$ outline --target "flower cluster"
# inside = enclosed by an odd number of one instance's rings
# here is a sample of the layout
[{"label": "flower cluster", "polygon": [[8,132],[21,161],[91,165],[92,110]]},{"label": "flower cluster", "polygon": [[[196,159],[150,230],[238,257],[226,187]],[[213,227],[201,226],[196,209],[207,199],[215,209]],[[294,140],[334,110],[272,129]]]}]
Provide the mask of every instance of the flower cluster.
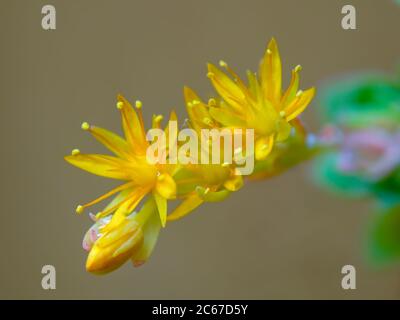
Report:
[{"label": "flower cluster", "polygon": [[[81,213],[87,208],[113,196],[111,202],[96,214],[91,216],[95,223],[84,237],[83,246],[89,253],[85,268],[90,272],[100,274],[112,271],[130,259],[136,267],[146,262],[153,250],[160,231],[168,222],[182,218],[205,202],[222,201],[244,185],[243,177],[237,174],[235,163],[225,162],[205,164],[187,163],[150,163],[145,152],[156,142],[149,142],[146,135],[142,113],[142,103],[138,100],[133,107],[123,96],[118,96],[117,107],[121,113],[124,138],[102,128],[85,123],[81,126],[115,155],[84,154],[75,148],[70,155],[65,157],[66,161],[79,168],[104,177],[121,180],[123,184],[92,201],[76,208],[77,213]],[[281,61],[276,41],[271,39],[260,65],[258,74],[249,71],[247,84],[222,60],[219,64],[223,70],[209,63],[207,75],[217,94],[204,102],[191,88],[184,87],[184,97],[188,114],[187,125],[200,135],[203,129],[221,130],[254,129],[254,154],[243,154],[255,158],[255,169],[250,178],[266,178],[280,173],[313,155],[317,149],[298,118],[314,97],[315,89],[299,90],[299,78],[300,66],[294,67],[289,87],[282,91]],[[162,128],[162,115],[153,115],[152,128]],[[169,124],[177,119],[175,112],[171,112],[165,130],[167,136],[172,134],[169,130]],[[168,159],[172,151],[168,143],[163,151]],[[172,211],[167,209],[170,201],[178,202]],[[245,152],[240,148],[234,152]],[[199,148],[200,153],[205,151]]]}]

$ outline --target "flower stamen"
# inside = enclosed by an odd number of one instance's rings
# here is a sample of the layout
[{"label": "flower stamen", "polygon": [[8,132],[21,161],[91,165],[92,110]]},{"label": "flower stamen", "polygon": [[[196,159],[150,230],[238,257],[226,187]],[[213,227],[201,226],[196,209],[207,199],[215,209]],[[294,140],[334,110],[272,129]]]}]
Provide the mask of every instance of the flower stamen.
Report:
[{"label": "flower stamen", "polygon": [[71,151],[71,155],[74,156],[75,156],[80,154],[80,150],[78,149],[74,149]]},{"label": "flower stamen", "polygon": [[113,189],[99,197],[86,204],[82,205],[78,205],[76,212],[80,214],[81,213],[87,208],[96,204],[106,199],[116,193],[126,189],[134,185],[133,181],[130,181],[130,182],[123,184]]},{"label": "flower stamen", "polygon": [[90,129],[90,127],[89,123],[85,122],[84,121],[81,125],[81,128],[86,131]]}]

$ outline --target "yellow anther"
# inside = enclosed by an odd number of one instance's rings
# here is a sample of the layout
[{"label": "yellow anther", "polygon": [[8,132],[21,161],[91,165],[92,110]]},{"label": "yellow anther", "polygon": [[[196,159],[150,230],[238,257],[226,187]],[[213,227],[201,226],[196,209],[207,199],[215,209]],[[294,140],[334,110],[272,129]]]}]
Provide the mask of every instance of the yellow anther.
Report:
[{"label": "yellow anther", "polygon": [[223,167],[227,167],[231,164],[227,162],[224,162],[224,164],[223,162],[221,166]]},{"label": "yellow anther", "polygon": [[84,210],[84,207],[82,205],[78,205],[76,208],[76,212],[77,214],[81,214]]},{"label": "yellow anther", "polygon": [[76,155],[80,154],[80,150],[78,149],[73,149],[71,153],[72,156],[76,156]]},{"label": "yellow anther", "polygon": [[296,93],[296,97],[300,97],[303,93],[303,92],[304,91],[300,90]]},{"label": "yellow anther", "polygon": [[270,55],[272,54],[272,51],[269,49],[267,49],[267,54]]},{"label": "yellow anther", "polygon": [[193,100],[192,103],[193,105],[197,105],[200,104],[200,101],[196,100]]},{"label": "yellow anther", "polygon": [[279,115],[281,116],[279,117],[283,117],[282,118],[286,116],[286,112],[282,110],[283,111],[280,111]]},{"label": "yellow anther", "polygon": [[123,108],[124,104],[122,101],[120,101],[116,104],[117,108],[117,109],[121,110]]},{"label": "yellow anther", "polygon": [[204,191],[204,195],[205,194],[209,193],[210,190],[211,189],[207,187]]},{"label": "yellow anther", "polygon": [[208,72],[207,75],[207,77],[211,79],[212,78],[216,75],[212,72]]},{"label": "yellow anther", "polygon": [[154,120],[156,121],[154,122],[161,122],[163,120],[163,116],[161,115],[157,115]]},{"label": "yellow anther", "polygon": [[208,105],[211,106],[216,106],[216,100],[214,98],[210,98],[208,101]]},{"label": "yellow anther", "polygon": [[135,103],[135,107],[138,109],[142,108],[142,102],[139,100],[138,99]]},{"label": "yellow anther", "polygon": [[294,70],[296,72],[298,72],[302,70],[302,66],[301,65],[297,65]]},{"label": "yellow anther", "polygon": [[87,122],[83,122],[81,126],[82,129],[85,130],[89,130],[90,126]]},{"label": "yellow anther", "polygon": [[227,67],[227,63],[225,61],[221,60],[220,59],[219,64],[220,66],[226,68]]}]

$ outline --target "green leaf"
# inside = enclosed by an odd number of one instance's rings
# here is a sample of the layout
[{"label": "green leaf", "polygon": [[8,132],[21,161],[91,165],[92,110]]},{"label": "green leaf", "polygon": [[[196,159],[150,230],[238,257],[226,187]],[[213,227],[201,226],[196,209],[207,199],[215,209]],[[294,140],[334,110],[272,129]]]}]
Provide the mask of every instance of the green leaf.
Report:
[{"label": "green leaf", "polygon": [[330,190],[343,196],[356,197],[356,198],[370,196],[371,194],[371,183],[359,175],[344,174],[337,169],[337,154],[333,152],[322,155],[316,159],[312,166],[314,180],[320,185]]},{"label": "green leaf", "polygon": [[370,230],[368,245],[368,249],[370,256],[374,262],[384,263],[387,262],[392,262],[396,260],[400,260],[400,204],[384,211],[378,212],[374,222]]}]

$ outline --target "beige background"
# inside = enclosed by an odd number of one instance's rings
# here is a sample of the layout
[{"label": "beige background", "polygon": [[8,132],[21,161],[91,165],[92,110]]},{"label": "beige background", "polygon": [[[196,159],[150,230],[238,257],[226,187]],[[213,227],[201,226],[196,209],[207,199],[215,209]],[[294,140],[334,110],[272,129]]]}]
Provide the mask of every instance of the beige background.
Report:
[{"label": "beige background", "polygon": [[[120,131],[119,115],[115,107],[115,96],[119,91],[132,100],[143,99],[146,119],[154,112],[166,114],[171,107],[176,107],[180,116],[184,118],[182,88],[185,83],[195,88],[205,97],[212,92],[206,76],[206,61],[226,60],[243,75],[246,68],[255,68],[271,35],[277,38],[283,59],[286,81],[291,67],[302,63],[302,86],[320,85],[323,81],[339,74],[366,69],[393,70],[400,52],[398,37],[400,9],[390,0],[335,1],[331,0],[217,1],[68,1],[0,0],[0,65],[1,225],[0,298],[70,299],[93,298],[221,298],[307,298],[400,298],[400,265],[379,269],[368,264],[362,251],[365,227],[371,216],[368,202],[338,199],[315,187],[309,180],[306,165],[275,179],[249,185],[229,200],[219,204],[205,205],[186,219],[171,224],[162,233],[152,259],[143,268],[135,269],[128,264],[118,271],[103,277],[90,275],[84,271],[85,253],[81,248],[81,239],[90,222],[87,216],[74,215],[75,204],[89,200],[111,188],[116,183],[83,172],[68,165],[62,157],[76,147],[86,151],[103,151],[101,147],[79,128],[83,120]],[[356,6],[358,30],[346,32],[340,28],[341,7],[349,1]],[[352,263],[357,269],[357,290],[350,292],[340,289],[341,266]],[[57,31],[41,30],[41,7],[50,2],[57,8]],[[57,269],[57,291],[44,291],[41,287],[41,266],[52,263]],[[316,118],[318,106],[314,103],[304,115],[311,129],[318,129]]]}]

